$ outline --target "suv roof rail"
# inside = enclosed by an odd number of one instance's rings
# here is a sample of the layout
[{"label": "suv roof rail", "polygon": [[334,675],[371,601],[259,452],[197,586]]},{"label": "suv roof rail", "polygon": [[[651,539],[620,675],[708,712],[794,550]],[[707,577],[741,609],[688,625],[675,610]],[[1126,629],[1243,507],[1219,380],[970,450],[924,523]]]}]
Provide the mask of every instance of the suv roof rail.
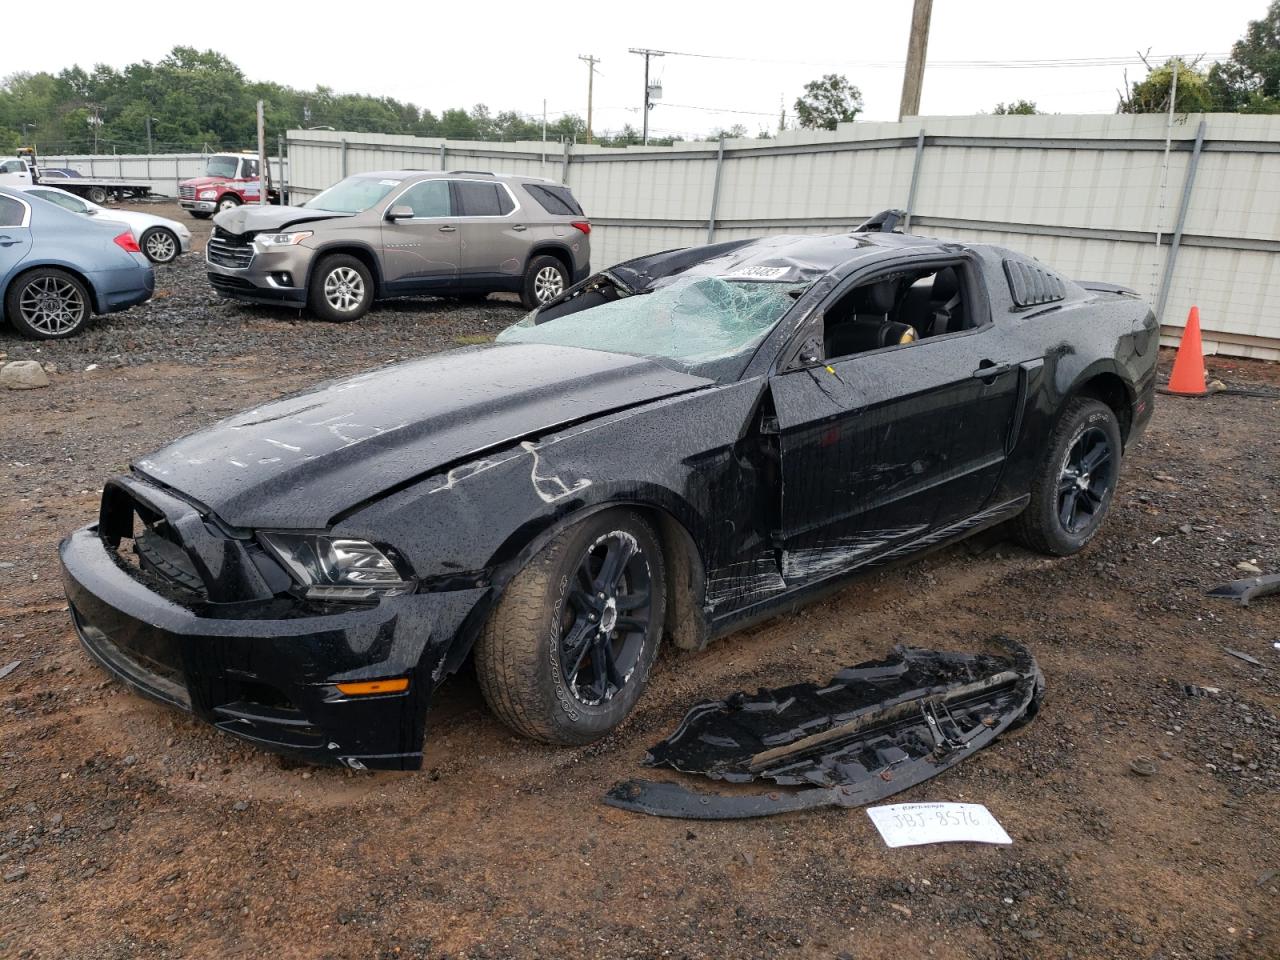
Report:
[{"label": "suv roof rail", "polygon": [[495,176],[498,175],[492,171],[478,170],[450,170],[446,172],[451,175],[456,174],[469,174]]}]

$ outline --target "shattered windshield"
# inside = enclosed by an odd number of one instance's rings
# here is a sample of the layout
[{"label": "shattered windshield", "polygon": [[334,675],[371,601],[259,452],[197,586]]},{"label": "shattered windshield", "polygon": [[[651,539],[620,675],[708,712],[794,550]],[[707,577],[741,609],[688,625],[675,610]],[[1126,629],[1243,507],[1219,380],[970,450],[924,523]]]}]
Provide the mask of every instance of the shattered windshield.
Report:
[{"label": "shattered windshield", "polygon": [[304,204],[308,208],[340,213],[360,213],[376,204],[392,190],[400,181],[389,179],[375,179],[367,177],[350,177],[328,188]]},{"label": "shattered windshield", "polygon": [[796,295],[806,284],[743,281],[702,276],[681,278],[650,293],[630,296],[538,324],[535,312],[499,334],[497,342],[540,343],[587,348],[651,358],[683,370],[738,376],[751,354],[792,305]]}]

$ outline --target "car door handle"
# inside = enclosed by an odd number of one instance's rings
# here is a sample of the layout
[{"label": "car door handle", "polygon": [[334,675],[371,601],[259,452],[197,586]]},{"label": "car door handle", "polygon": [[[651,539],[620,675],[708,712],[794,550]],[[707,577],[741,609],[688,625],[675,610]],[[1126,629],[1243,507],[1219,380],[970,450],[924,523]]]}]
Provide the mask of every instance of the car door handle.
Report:
[{"label": "car door handle", "polygon": [[439,227],[439,232],[443,232],[450,233],[456,231],[456,227],[449,225],[443,225]]},{"label": "car door handle", "polygon": [[0,246],[7,247],[16,245],[22,241],[13,239],[6,235],[0,235]]},{"label": "car door handle", "polygon": [[523,224],[515,224],[510,228],[514,231],[525,231],[529,228]]},{"label": "car door handle", "polygon": [[984,381],[989,381],[993,380],[997,377],[1014,369],[1014,365],[1010,364],[995,364],[988,361],[983,361],[976,370],[972,372],[971,376]]}]

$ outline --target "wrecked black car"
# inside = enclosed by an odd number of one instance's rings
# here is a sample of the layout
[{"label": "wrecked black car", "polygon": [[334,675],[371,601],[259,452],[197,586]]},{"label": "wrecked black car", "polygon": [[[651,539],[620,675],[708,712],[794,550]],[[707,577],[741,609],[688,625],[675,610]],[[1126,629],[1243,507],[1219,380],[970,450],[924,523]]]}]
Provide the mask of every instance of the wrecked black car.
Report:
[{"label": "wrecked black car", "polygon": [[107,669],[139,690],[270,748],[356,767],[417,768],[431,693],[471,655],[487,704],[515,731],[550,743],[584,743],[611,731],[636,705],[664,636],[684,649],[807,600],[848,577],[1007,521],[1019,540],[1048,554],[1072,554],[1095,536],[1112,500],[1124,451],[1151,417],[1158,329],[1149,308],[1122,287],[1074,282],[1010,250],[891,234],[857,233],[738,241],[641,257],[587,278],[487,344],[401,363],[256,408],[171,444],[106,484],[97,523],[73,533],[60,547],[72,617],[85,646]]}]

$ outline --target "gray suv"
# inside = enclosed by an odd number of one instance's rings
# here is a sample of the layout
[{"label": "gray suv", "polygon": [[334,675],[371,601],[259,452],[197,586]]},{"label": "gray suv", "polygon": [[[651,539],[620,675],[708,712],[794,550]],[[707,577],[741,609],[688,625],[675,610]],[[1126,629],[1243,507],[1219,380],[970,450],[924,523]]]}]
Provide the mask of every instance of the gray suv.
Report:
[{"label": "gray suv", "polygon": [[346,178],[299,207],[246,205],[218,213],[206,251],[209,280],[218,293],[245,301],[307,307],[323,320],[348,321],[363,317],[375,300],[407,295],[433,295],[480,298],[493,291],[517,291],[528,309],[540,306],[589,274],[589,222],[568,188],[553,181],[466,171],[430,172],[401,170],[360,174]]}]

